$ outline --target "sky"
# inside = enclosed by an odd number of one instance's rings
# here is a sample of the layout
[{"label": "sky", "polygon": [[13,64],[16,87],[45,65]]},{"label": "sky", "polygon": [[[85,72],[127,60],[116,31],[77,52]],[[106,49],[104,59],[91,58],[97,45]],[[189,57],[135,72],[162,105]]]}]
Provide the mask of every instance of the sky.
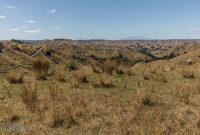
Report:
[{"label": "sky", "polygon": [[17,39],[32,40],[61,38],[74,39],[126,39],[132,37],[143,37],[151,39],[200,39],[200,0],[0,0],[0,40]]}]

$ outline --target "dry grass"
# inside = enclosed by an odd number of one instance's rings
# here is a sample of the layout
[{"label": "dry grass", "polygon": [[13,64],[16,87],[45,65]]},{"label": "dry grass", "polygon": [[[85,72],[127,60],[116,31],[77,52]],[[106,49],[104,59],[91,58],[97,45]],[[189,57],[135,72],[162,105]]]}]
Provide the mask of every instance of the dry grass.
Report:
[{"label": "dry grass", "polygon": [[180,101],[187,105],[189,105],[191,96],[192,95],[194,91],[194,87],[192,85],[186,84],[187,85],[178,84],[176,87],[175,93],[176,97],[180,98]]},{"label": "dry grass", "polygon": [[88,81],[86,71],[84,69],[80,69],[75,73],[74,78],[78,81],[76,82],[83,83],[87,83]]},{"label": "dry grass", "polygon": [[153,77],[154,79],[154,75],[150,70],[146,70],[142,72],[141,73],[144,80],[151,80]]},{"label": "dry grass", "polygon": [[156,70],[148,69],[142,72],[141,73],[144,80],[153,80],[159,82],[167,83],[168,81],[166,75],[162,72],[156,72]]},{"label": "dry grass", "polygon": [[97,79],[93,82],[93,84],[95,87],[110,88],[114,86],[113,83],[112,77],[109,75],[104,73],[104,74],[99,75]]},{"label": "dry grass", "polygon": [[66,73],[64,69],[62,68],[58,68],[56,72],[54,74],[54,79],[60,82],[66,82],[65,73]]},{"label": "dry grass", "polygon": [[10,72],[7,78],[7,81],[8,79],[9,83],[14,84],[19,84],[24,82],[24,73],[20,72]]},{"label": "dry grass", "polygon": [[195,78],[195,74],[193,70],[189,68],[186,67],[181,70],[183,71],[181,71],[184,78],[191,79]]},{"label": "dry grass", "polygon": [[59,84],[56,82],[55,81],[51,82],[48,86],[48,89],[50,97],[52,100],[57,100],[58,98],[58,94]]},{"label": "dry grass", "polygon": [[115,70],[116,72],[117,66],[118,68],[118,63],[116,61],[112,60],[106,60],[103,64],[103,71],[108,74],[112,75]]},{"label": "dry grass", "polygon": [[160,82],[167,83],[168,81],[166,75],[163,73],[156,73],[154,76],[154,80],[158,82]]},{"label": "dry grass", "polygon": [[78,82],[78,80],[74,78],[71,79],[69,84],[71,88],[78,88],[80,84],[80,82]]},{"label": "dry grass", "polygon": [[22,97],[21,95],[24,104],[33,112],[35,112],[37,108],[37,87],[36,80],[32,80],[28,82],[27,83],[22,85]]},{"label": "dry grass", "polygon": [[116,73],[120,75],[133,75],[133,71],[132,73],[131,68],[125,65],[119,65],[116,70]]},{"label": "dry grass", "polygon": [[40,57],[37,58],[32,61],[32,67],[34,71],[36,74],[37,79],[38,79],[41,80],[39,79],[45,80],[48,73],[50,67],[50,63],[48,59]]},{"label": "dry grass", "polygon": [[96,62],[90,62],[91,67],[93,72],[96,73],[101,73],[102,71],[102,65],[100,63]]},{"label": "dry grass", "polygon": [[138,88],[136,91],[135,98],[136,96],[135,101],[135,103],[139,105],[150,106],[156,105],[155,104],[154,100],[153,102],[151,98],[153,94],[153,91],[152,93],[154,86],[155,85],[151,83],[151,85],[149,85],[149,87]]},{"label": "dry grass", "polygon": [[198,79],[196,82],[196,88],[199,95],[200,93],[200,81]]}]

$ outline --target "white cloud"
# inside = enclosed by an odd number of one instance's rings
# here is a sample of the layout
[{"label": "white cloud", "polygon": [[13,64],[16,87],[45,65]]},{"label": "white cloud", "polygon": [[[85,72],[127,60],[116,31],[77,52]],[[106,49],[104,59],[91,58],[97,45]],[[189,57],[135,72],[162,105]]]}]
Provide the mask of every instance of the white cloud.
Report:
[{"label": "white cloud", "polygon": [[55,13],[57,11],[54,9],[50,9],[52,10],[48,10],[45,12],[51,13]]},{"label": "white cloud", "polygon": [[28,23],[33,24],[37,22],[34,20],[28,20],[24,22]]},{"label": "white cloud", "polygon": [[0,16],[0,19],[6,19],[6,17],[4,16]]},{"label": "white cloud", "polygon": [[9,30],[15,32],[20,30],[17,28],[11,28],[13,29],[9,29]]},{"label": "white cloud", "polygon": [[200,27],[198,27],[194,30],[199,31],[200,31]]},{"label": "white cloud", "polygon": [[51,28],[58,30],[62,29],[61,28],[60,26],[54,26]]},{"label": "white cloud", "polygon": [[41,30],[39,29],[34,29],[36,30],[32,30],[24,31],[24,33],[35,34],[37,34],[41,32]]},{"label": "white cloud", "polygon": [[5,6],[6,9],[16,9],[17,7],[9,5]]}]

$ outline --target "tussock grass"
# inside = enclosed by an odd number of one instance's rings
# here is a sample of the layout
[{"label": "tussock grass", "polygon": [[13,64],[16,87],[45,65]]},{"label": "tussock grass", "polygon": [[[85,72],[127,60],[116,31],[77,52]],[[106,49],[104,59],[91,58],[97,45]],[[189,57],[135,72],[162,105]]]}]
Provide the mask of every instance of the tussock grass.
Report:
[{"label": "tussock grass", "polygon": [[48,75],[48,72],[50,68],[50,63],[48,59],[40,57],[37,58],[32,61],[32,67],[36,75],[37,79],[38,79],[41,80],[39,79],[45,80],[47,75]]},{"label": "tussock grass", "polygon": [[87,83],[88,81],[86,71],[84,69],[80,69],[75,73],[74,78],[78,81],[76,82],[83,83]]},{"label": "tussock grass", "polygon": [[183,85],[181,84],[177,84],[175,87],[175,93],[176,97],[178,97],[182,103],[186,104],[187,105],[191,104],[190,103],[190,99],[192,94],[194,94],[194,90],[195,90],[193,86],[188,84]]},{"label": "tussock grass", "polygon": [[101,64],[97,62],[91,61],[90,64],[93,72],[96,73],[101,73],[102,71],[102,65]]},{"label": "tussock grass", "polygon": [[116,72],[117,66],[118,68],[118,63],[114,60],[106,60],[103,64],[103,72],[108,74],[112,75],[115,70]]},{"label": "tussock grass", "polygon": [[195,78],[195,74],[193,70],[189,68],[185,67],[186,68],[183,68],[181,72],[184,78],[190,79],[194,79]]},{"label": "tussock grass", "polygon": [[133,73],[130,67],[129,67],[125,65],[119,65],[116,70],[116,73],[120,75],[133,75]]},{"label": "tussock grass", "polygon": [[73,78],[71,79],[69,84],[71,88],[78,88],[80,85],[80,83],[77,79]]},{"label": "tussock grass", "polygon": [[54,74],[54,79],[60,82],[66,82],[66,78],[65,77],[66,73],[64,69],[62,68],[58,68],[56,72]]},{"label": "tussock grass", "polygon": [[156,70],[148,69],[142,72],[142,78],[145,80],[153,80],[159,82],[167,83],[168,81],[166,75],[162,72],[157,72]]},{"label": "tussock grass", "polygon": [[7,81],[8,79],[9,83],[14,84],[19,84],[24,82],[24,73],[20,72],[10,72],[8,76],[7,77]]},{"label": "tussock grass", "polygon": [[37,108],[37,103],[38,99],[37,94],[37,87],[36,80],[32,80],[22,85],[22,97],[21,95],[23,103],[28,107],[26,108],[29,108],[31,112],[35,112]]},{"label": "tussock grass", "polygon": [[95,87],[110,88],[114,86],[113,83],[112,77],[109,75],[104,73],[104,74],[99,75],[97,79],[93,82],[93,84]]}]

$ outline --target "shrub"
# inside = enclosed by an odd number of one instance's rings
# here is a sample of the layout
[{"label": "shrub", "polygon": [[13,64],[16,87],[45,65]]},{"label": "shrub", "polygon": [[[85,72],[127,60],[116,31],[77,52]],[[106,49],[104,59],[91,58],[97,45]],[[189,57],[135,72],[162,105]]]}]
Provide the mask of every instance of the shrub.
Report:
[{"label": "shrub", "polygon": [[50,63],[48,59],[40,57],[36,58],[36,59],[32,61],[32,66],[34,71],[35,71],[37,79],[46,79],[46,77],[48,73],[50,67]]},{"label": "shrub", "polygon": [[37,91],[36,80],[32,80],[34,81],[31,81],[27,83],[22,86],[22,96],[21,96],[23,101],[29,109],[33,112],[36,110],[37,104]]},{"label": "shrub", "polygon": [[117,66],[118,68],[118,63],[114,60],[106,60],[103,65],[103,71],[108,74],[112,75],[115,70],[116,72]]},{"label": "shrub", "polygon": [[20,73],[12,72],[8,75],[7,79],[10,83],[15,84],[23,83],[24,81],[24,73],[18,72]]},{"label": "shrub", "polygon": [[93,84],[96,88],[97,87],[110,88],[114,86],[112,81],[112,77],[107,74],[104,73],[103,75],[99,75],[99,78],[98,76],[97,80],[94,81]]},{"label": "shrub", "polygon": [[69,70],[72,71],[78,70],[78,65],[73,61],[69,61],[71,62],[67,63],[67,65],[66,65]]}]

